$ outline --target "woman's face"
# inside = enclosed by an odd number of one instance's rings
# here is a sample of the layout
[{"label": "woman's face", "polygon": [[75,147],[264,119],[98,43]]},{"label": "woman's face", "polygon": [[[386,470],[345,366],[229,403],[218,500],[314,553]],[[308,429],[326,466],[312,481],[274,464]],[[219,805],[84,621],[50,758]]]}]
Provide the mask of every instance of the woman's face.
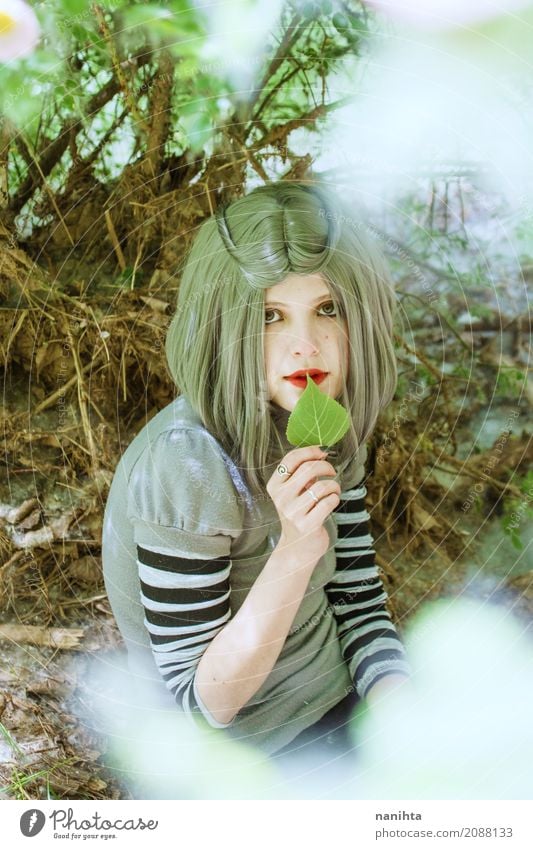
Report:
[{"label": "woman's face", "polygon": [[320,390],[333,399],[339,397],[348,371],[348,337],[346,320],[340,317],[327,285],[320,274],[305,275],[289,274],[281,283],[265,290],[265,316],[264,349],[269,399],[283,409],[292,411],[306,386],[306,379],[292,383],[286,378],[298,370],[316,369],[327,374],[318,385]]}]

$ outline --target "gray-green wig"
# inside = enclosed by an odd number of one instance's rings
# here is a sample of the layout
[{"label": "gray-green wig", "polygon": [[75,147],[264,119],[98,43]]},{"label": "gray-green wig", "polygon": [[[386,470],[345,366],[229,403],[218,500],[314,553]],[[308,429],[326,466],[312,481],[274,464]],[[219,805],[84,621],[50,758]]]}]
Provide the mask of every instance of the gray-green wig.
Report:
[{"label": "gray-green wig", "polygon": [[348,215],[340,203],[323,185],[279,182],[257,188],[219,211],[201,224],[185,263],[180,284],[177,307],[167,335],[166,352],[169,369],[180,393],[185,394],[204,424],[240,468],[255,498],[267,498],[266,485],[276,464],[286,452],[268,396],[264,356],[264,290],[282,282],[290,272],[303,275],[320,272],[347,322],[349,341],[349,366],[343,391],[337,399],[351,413],[351,428],[337,446],[335,463],[341,485],[352,478],[358,467],[358,449],[373,433],[379,413],[392,401],[398,377],[393,342],[394,292],[385,260],[360,223]]}]

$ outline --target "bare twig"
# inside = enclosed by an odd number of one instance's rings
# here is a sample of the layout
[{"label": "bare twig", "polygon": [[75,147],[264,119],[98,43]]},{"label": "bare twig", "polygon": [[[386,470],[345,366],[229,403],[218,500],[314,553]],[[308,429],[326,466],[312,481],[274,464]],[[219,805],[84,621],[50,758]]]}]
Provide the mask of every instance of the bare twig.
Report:
[{"label": "bare twig", "polygon": [[[65,383],[63,384],[55,391],[36,406],[33,411],[34,415],[50,407],[61,396],[65,396],[67,391],[79,380],[77,372]],[[94,368],[95,364],[93,360],[83,367],[82,374]]]},{"label": "bare twig", "polygon": [[0,504],[0,519],[4,520],[10,524],[15,525],[22,521],[38,504],[37,499],[33,498],[24,500],[18,507],[13,507],[8,504]]},{"label": "bare twig", "polygon": [[[250,115],[256,103],[268,82],[275,74],[290,52],[293,46],[308,25],[308,21],[302,19],[301,13],[295,13],[287,26],[286,31],[265,73],[256,90],[248,102],[248,110]],[[243,138],[247,138],[252,126],[251,124],[245,132]]]},{"label": "bare twig", "polygon": [[57,205],[55,197],[47,182],[46,178],[41,168],[39,161],[37,157],[30,147],[29,150],[36,168],[41,178],[44,187],[54,208],[59,220],[65,231],[72,247],[75,243]]},{"label": "bare twig", "polygon": [[[478,480],[480,479],[480,472],[475,469],[471,469],[464,460],[459,460],[452,456],[441,452],[440,457],[443,461],[452,465],[459,473]],[[509,482],[502,482],[487,474],[483,470],[482,475],[484,480],[497,490],[507,493],[518,499],[524,497],[519,488]],[[447,467],[435,465],[433,468],[438,469],[447,473],[451,474],[455,473]]]},{"label": "bare twig", "polygon": [[109,235],[119,264],[122,272],[126,269],[126,263],[111,217],[109,209],[104,209],[104,215]]},{"label": "bare twig", "polygon": [[450,323],[448,319],[442,314],[440,310],[432,305],[431,302],[414,293],[396,288],[396,292],[404,297],[414,299],[420,302],[425,307],[439,316],[439,319],[445,324],[461,345],[469,353],[471,353],[471,348],[465,341],[454,327]]},{"label": "bare twig", "polygon": [[171,104],[174,81],[174,61],[168,50],[163,50],[160,55],[158,69],[154,76],[154,83],[151,89],[151,94],[149,111],[150,115],[150,125],[147,143],[146,163],[151,168],[151,176],[155,177],[159,172],[169,129]]},{"label": "bare twig", "polygon": [[20,644],[30,644],[35,646],[48,647],[59,649],[71,649],[78,648],[85,633],[83,629],[65,628],[46,628],[37,626],[10,624],[1,624],[0,629],[0,641]]},{"label": "bare twig", "polygon": [[269,183],[270,179],[261,164],[257,159],[253,152],[245,146],[235,134],[231,130],[227,125],[224,130],[229,137],[237,144],[258,175],[265,183]]},{"label": "bare twig", "polygon": [[12,136],[5,119],[0,114],[0,217],[5,209],[7,209],[8,203],[8,158],[9,146]]},{"label": "bare twig", "polygon": [[21,532],[16,529],[11,529],[11,539],[14,546],[19,549],[24,550],[28,550],[36,548],[48,547],[55,540],[61,540],[65,539],[69,527],[76,515],[76,510],[72,509],[62,514],[47,525],[36,530]]},{"label": "bare twig", "polygon": [[319,104],[319,105],[303,115],[288,121],[285,124],[274,127],[263,134],[263,135],[254,146],[255,149],[259,150],[268,145],[276,145],[285,140],[292,131],[303,126],[307,127],[331,112],[347,104],[352,102],[353,98],[349,96],[327,104]]},{"label": "bare twig", "polygon": [[297,65],[280,78],[280,79],[268,92],[253,114],[253,120],[257,121],[259,117],[264,111],[267,106],[278,91],[298,73],[302,70],[301,66],[298,63]]},{"label": "bare twig", "polygon": [[82,423],[89,450],[91,455],[93,469],[95,472],[98,466],[96,453],[91,426],[88,413],[83,377],[84,370],[81,365],[77,346],[72,335],[71,329],[67,326],[67,335],[68,335],[77,376],[78,400]]},{"label": "bare twig", "polygon": [[150,130],[144,118],[140,112],[132,92],[127,82],[123,67],[120,61],[114,39],[106,21],[102,7],[94,3],[92,7],[95,13],[99,28],[109,48],[112,64],[122,92],[131,113],[139,127],[148,135]]},{"label": "bare twig", "polygon": [[416,254],[406,245],[398,240],[394,237],[389,235],[373,225],[372,229],[385,245],[389,242],[394,244],[395,251],[400,250],[404,255],[413,260],[419,268],[423,268],[433,274],[439,279],[444,279],[457,282],[458,275],[447,272],[434,266],[422,259]]}]

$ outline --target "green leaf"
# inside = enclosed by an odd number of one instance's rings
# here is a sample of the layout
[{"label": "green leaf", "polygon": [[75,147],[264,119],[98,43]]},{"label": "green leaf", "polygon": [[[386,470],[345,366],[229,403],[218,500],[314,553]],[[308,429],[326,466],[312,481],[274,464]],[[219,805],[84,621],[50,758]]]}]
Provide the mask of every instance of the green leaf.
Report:
[{"label": "green leaf", "polygon": [[142,6],[132,6],[123,10],[122,14],[125,27],[146,26],[157,32],[160,28],[165,34],[169,27],[172,32],[173,15],[169,10],[154,4],[146,4]]},{"label": "green leaf", "polygon": [[86,0],[62,0],[59,4],[63,11],[68,15],[76,15],[80,14],[87,13],[87,4]]},{"label": "green leaf", "polygon": [[286,435],[290,444],[300,447],[317,445],[326,446],[331,446],[340,441],[350,427],[350,419],[347,411],[342,405],[322,392],[307,374],[307,386],[298,401],[288,420]]},{"label": "green leaf", "polygon": [[21,98],[15,103],[9,102],[4,105],[3,111],[15,126],[24,131],[31,137],[32,137],[38,126],[43,108],[43,99],[40,93],[32,93],[26,90]]},{"label": "green leaf", "polygon": [[510,540],[512,545],[516,550],[521,551],[525,548],[521,538],[520,534],[516,533],[513,529],[509,531]]},{"label": "green leaf", "polygon": [[339,33],[344,34],[344,31],[351,25],[346,15],[342,13],[335,13],[332,18],[332,22],[335,28]]}]

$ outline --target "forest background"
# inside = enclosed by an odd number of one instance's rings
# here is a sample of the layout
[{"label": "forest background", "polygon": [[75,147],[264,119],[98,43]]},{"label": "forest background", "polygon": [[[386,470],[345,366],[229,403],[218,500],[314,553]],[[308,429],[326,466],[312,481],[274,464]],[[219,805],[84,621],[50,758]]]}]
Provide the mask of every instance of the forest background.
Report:
[{"label": "forest background", "polygon": [[[162,347],[178,292],[180,264],[199,224],[221,204],[271,180],[324,180],[352,203],[387,256],[394,274],[400,317],[396,339],[400,376],[396,397],[374,433],[368,468],[372,529],[392,614],[402,631],[426,601],[468,594],[500,603],[528,623],[533,612],[531,526],[533,486],[529,410],[532,399],[529,294],[533,277],[531,84],[526,35],[533,25],[531,6],[497,17],[484,14],[482,1],[461,12],[396,14],[390,4],[355,2],[172,2],[161,5],[121,0],[99,5],[75,0],[48,0],[34,5],[40,40],[21,24],[14,56],[4,49],[0,13],[0,263],[3,471],[0,482],[1,668],[0,723],[0,791],[8,798],[127,798],[127,792],[105,758],[106,741],[90,721],[91,692],[84,682],[87,662],[121,646],[102,582],[100,551],[103,508],[116,463],[136,432],[175,396]],[[196,788],[186,785],[179,792],[195,798]]]}]

